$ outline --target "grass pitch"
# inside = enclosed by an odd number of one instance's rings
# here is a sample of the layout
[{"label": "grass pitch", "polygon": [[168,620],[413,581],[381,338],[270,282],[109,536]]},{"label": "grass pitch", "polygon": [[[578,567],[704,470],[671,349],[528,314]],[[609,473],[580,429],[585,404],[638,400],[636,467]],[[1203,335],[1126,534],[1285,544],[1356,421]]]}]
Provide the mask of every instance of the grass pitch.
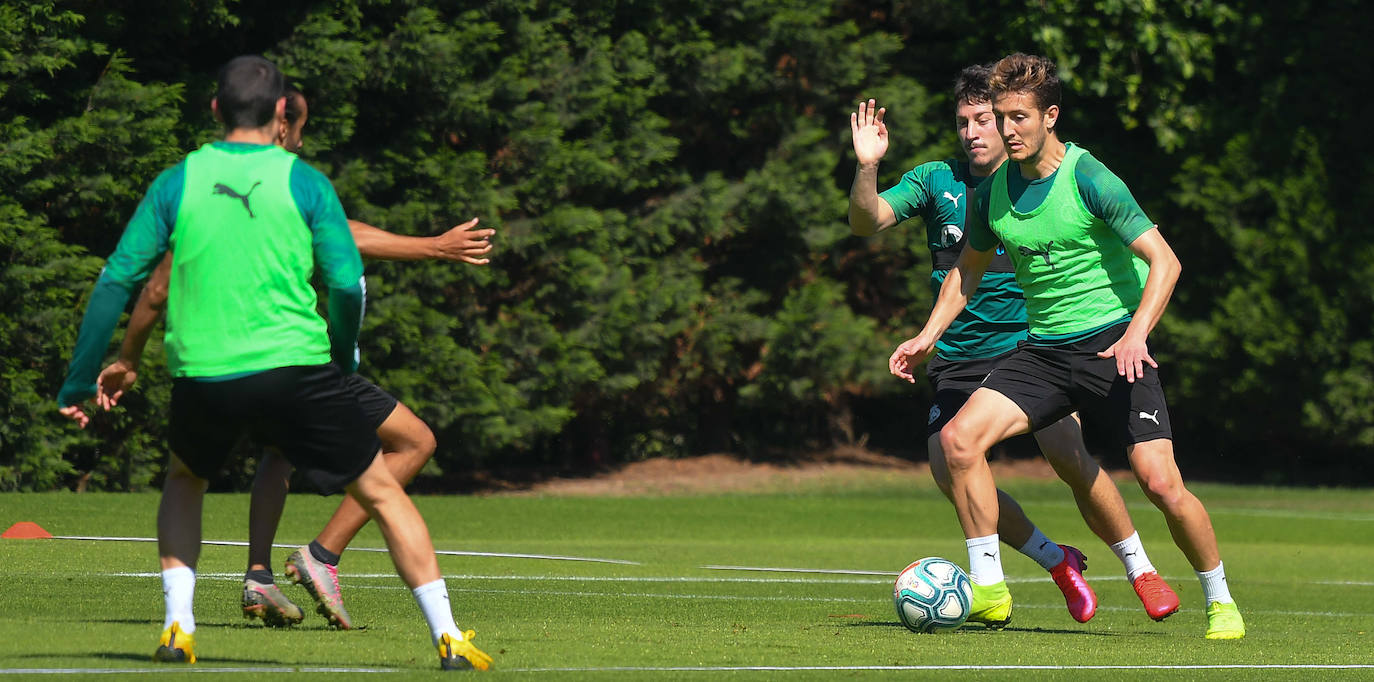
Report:
[{"label": "grass pitch", "polygon": [[[1001,481],[1049,536],[1084,549],[1100,610],[1087,625],[1073,622],[1044,570],[1008,548],[1004,562],[1015,600],[1014,621],[1001,633],[972,626],[940,636],[910,634],[898,624],[891,601],[891,575],[914,559],[935,554],[967,563],[954,511],[930,484],[877,476],[770,493],[644,497],[417,497],[439,550],[607,559],[626,563],[492,556],[440,556],[459,626],[477,630],[476,643],[495,657],[496,678],[569,679],[1012,679],[1374,679],[1374,496],[1367,490],[1303,490],[1192,484],[1211,512],[1234,595],[1247,621],[1248,636],[1237,642],[1205,642],[1201,588],[1157,512],[1131,483],[1122,489],[1152,560],[1183,600],[1182,611],[1161,624],[1146,618],[1115,557],[1085,528],[1065,488],[1057,482]],[[346,604],[362,630],[329,631],[302,588],[279,583],[308,613],[302,625],[275,631],[241,618],[238,603],[245,548],[209,545],[202,551],[196,602],[199,665],[188,668],[150,664],[163,613],[154,543],[63,540],[0,540],[0,676],[142,678],[150,672],[215,674],[215,679],[260,679],[268,673],[384,678],[440,675],[420,612],[383,553],[349,551],[340,566]],[[157,494],[0,494],[0,527],[33,520],[55,535],[153,537]],[[277,542],[305,544],[325,521],[337,500],[293,494]],[[210,495],[204,507],[206,540],[244,540],[248,496]],[[353,547],[383,547],[379,534],[369,526]],[[278,574],[289,549],[274,551]]]}]

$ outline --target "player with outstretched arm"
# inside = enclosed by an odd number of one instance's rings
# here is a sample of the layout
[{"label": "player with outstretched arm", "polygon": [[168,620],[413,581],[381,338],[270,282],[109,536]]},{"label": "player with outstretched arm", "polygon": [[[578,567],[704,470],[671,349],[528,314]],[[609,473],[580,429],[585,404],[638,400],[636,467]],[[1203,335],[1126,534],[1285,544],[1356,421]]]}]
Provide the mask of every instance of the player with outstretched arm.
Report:
[{"label": "player with outstretched arm", "polygon": [[[850,201],[850,224],[856,235],[871,235],[921,215],[933,261],[931,286],[937,292],[967,240],[965,222],[969,198],[978,184],[1005,163],[1007,157],[992,114],[989,66],[975,65],[962,70],[955,82],[955,124],[965,158],[923,163],[905,174],[898,184],[879,194],[876,185],[877,166],[888,149],[888,129],[876,101],[861,102],[850,123],[858,163]],[[999,245],[977,291],[938,342],[927,372],[936,396],[925,428],[932,473],[943,493],[952,499],[950,476],[938,435],[991,370],[1027,337],[1025,301],[1010,261]],[[1035,431],[1035,436],[1045,457],[1071,489],[1085,522],[1120,558],[1148,616],[1160,621],[1178,610],[1179,599],[1150,563],[1117,487],[1087,451],[1076,415],[1070,414]],[[1079,549],[1055,543],[1043,534],[1011,496],[999,489],[997,526],[999,539],[1047,569],[1065,597],[1069,613],[1079,622],[1086,622],[1096,613],[1097,597],[1080,574],[1087,564]],[[969,620],[1000,628],[1010,620],[1012,604],[1009,593],[987,590],[1003,580],[983,573],[976,585]]]},{"label": "player with outstretched arm", "polygon": [[[361,261],[338,199],[327,178],[276,144],[285,107],[283,78],[273,63],[254,55],[234,58],[220,70],[213,108],[224,122],[224,140],[204,145],[155,179],[97,280],[58,401],[61,413],[76,418],[80,403],[94,394],[99,362],[134,286],[145,279],[169,249],[173,254],[167,310],[167,361],[174,380],[170,410],[170,459],[157,519],[165,608],[164,623],[155,661],[195,663],[195,622],[192,605],[201,538],[201,510],[208,477],[220,469],[237,437],[246,432],[278,448],[323,491],[347,490],[379,525],[401,579],[410,587],[426,619],[443,668],[487,669],[492,661],[456,626],[426,524],[381,456],[379,443],[342,378],[356,370],[355,349],[362,308]],[[310,277],[318,269],[328,291],[329,323],[319,315]]]},{"label": "player with outstretched arm", "polygon": [[[1242,639],[1244,622],[1230,594],[1210,518],[1200,501],[1186,488],[1176,463],[1164,392],[1145,340],[1163,314],[1182,267],[1158,228],[1145,215],[1122,181],[1082,147],[1058,140],[1060,86],[1054,63],[1046,59],[1018,53],[1004,58],[994,66],[991,81],[993,112],[1010,160],[980,186],[970,206],[968,243],[943,283],[935,306],[922,332],[896,349],[889,359],[890,372],[911,382],[913,369],[935,352],[938,340],[972,298],[1000,243],[1005,246],[1026,299],[1030,333],[1025,343],[993,369],[957,415],[941,430],[940,439],[950,473],[952,498],[969,546],[971,578],[1001,574],[1000,560],[983,549],[997,546],[998,502],[994,479],[985,457],[989,447],[1009,437],[1039,429],[1078,409],[1098,413],[1122,443],[1143,492],[1164,514],[1174,540],[1197,572],[1207,608],[1207,639]],[[1005,592],[1004,581],[982,587]]]},{"label": "player with outstretched arm", "polygon": [[[270,566],[271,547],[284,504],[291,468],[288,460],[270,451],[259,461],[250,507],[248,567],[245,574],[241,605],[246,616],[259,618],[272,627],[301,622],[303,613],[276,585]],[[370,518],[356,501],[346,496],[315,540],[293,552],[287,559],[287,575],[303,586],[316,602],[316,610],[337,628],[352,629],[352,620],[343,603],[337,576],[340,555]],[[398,481],[408,484],[431,457],[437,444],[431,430],[414,412],[374,384],[355,373],[345,376],[346,388],[355,395],[382,444],[383,458]],[[477,229],[476,217],[437,236],[427,238],[399,236],[353,219],[347,223],[363,257],[392,260],[419,260],[436,259],[480,265],[487,265],[494,229]],[[97,381],[97,403],[108,411],[135,382],[144,347],[165,306],[172,257],[169,253],[150,277],[132,312],[118,359],[102,371]],[[296,152],[303,147],[303,132],[308,116],[308,102],[300,91],[288,86],[279,145]]]}]

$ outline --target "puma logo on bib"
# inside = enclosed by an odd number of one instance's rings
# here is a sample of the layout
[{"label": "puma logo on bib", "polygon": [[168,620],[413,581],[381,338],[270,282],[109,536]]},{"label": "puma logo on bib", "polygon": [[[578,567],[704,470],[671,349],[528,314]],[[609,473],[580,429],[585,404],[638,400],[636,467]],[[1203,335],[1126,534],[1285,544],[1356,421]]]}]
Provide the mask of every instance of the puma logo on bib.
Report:
[{"label": "puma logo on bib", "polygon": [[225,195],[240,200],[247,211],[250,218],[255,218],[249,202],[249,195],[262,183],[259,181],[253,184],[246,194],[241,194],[232,188],[222,183],[215,183],[213,191],[213,195]]}]

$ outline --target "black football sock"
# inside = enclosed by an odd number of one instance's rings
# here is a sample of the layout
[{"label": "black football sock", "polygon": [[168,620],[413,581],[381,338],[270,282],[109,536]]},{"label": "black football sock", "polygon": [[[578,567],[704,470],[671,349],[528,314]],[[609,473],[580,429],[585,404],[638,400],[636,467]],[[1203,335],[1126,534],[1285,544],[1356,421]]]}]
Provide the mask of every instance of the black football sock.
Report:
[{"label": "black football sock", "polygon": [[332,565],[337,566],[340,559],[340,555],[329,551],[313,539],[309,545],[309,550],[312,556],[318,561]]}]

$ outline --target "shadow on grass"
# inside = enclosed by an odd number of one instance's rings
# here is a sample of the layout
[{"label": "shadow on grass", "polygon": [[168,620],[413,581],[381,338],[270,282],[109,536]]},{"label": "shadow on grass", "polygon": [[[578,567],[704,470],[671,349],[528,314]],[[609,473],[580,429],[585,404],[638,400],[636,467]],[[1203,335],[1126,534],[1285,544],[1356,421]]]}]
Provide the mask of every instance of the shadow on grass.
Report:
[{"label": "shadow on grass", "polygon": [[[313,632],[330,631],[339,629],[323,623],[299,624],[288,627],[276,628],[268,627],[258,622],[246,621],[205,621],[197,620],[198,629],[207,627],[237,630],[258,630],[274,632],[295,631]],[[82,620],[87,623],[117,624],[147,626],[156,630],[161,630],[162,621],[157,620],[122,618],[92,618]],[[60,618],[43,619],[49,622],[64,622],[70,619]],[[357,630],[366,630],[366,625],[353,628]]]},{"label": "shadow on grass", "polygon": [[[1001,631],[1046,634],[1055,634],[1078,635],[1105,637],[1119,637],[1126,633],[1034,627],[1006,627]],[[875,627],[899,629],[906,629],[904,625],[897,621],[856,621],[842,624],[843,627]],[[999,631],[976,624],[962,626],[956,631],[962,634],[976,634],[984,632],[995,633]]]},{"label": "shadow on grass", "polygon": [[[153,663],[151,650],[147,653],[113,652],[94,652],[82,656],[86,658],[110,662],[119,661],[146,664]],[[216,655],[214,659],[216,664],[237,664],[267,666],[287,668],[307,667],[309,665],[298,662],[287,663],[279,660],[247,658],[240,658]],[[65,661],[70,661],[70,656],[66,655],[46,654],[19,654],[14,658],[29,659],[61,659]],[[169,671],[184,669],[176,664],[166,664]]]}]

